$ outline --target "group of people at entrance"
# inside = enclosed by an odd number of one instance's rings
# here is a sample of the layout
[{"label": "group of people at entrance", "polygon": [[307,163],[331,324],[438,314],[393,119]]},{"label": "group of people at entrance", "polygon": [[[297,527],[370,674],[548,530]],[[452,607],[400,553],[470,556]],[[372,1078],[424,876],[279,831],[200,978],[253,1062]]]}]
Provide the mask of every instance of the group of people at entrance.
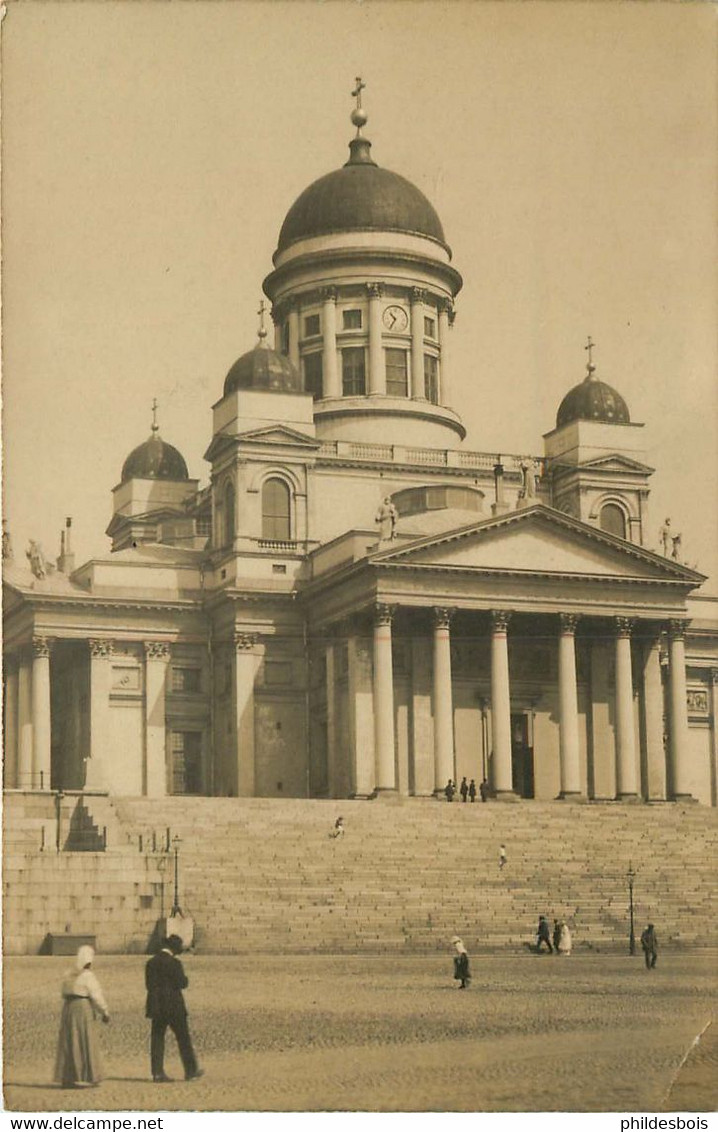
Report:
[{"label": "group of people at entrance", "polygon": [[536,951],[541,952],[545,943],[548,953],[563,955],[571,955],[572,943],[570,930],[565,920],[554,919],[553,929],[551,929],[548,919],[545,915],[540,915],[538,921]]},{"label": "group of people at entrance", "polygon": [[[102,1079],[102,1067],[94,1021],[99,1018],[105,1023],[110,1023],[110,1015],[101,985],[92,969],[94,949],[84,944],[78,950],[73,968],[66,973],[61,990],[63,1002],[54,1077],[63,1088],[84,1088],[98,1085]],[[169,935],[158,953],[147,962],[145,970],[146,998],[146,1015],[151,1021],[151,1069],[153,1082],[166,1083],[172,1080],[164,1071],[165,1034],[168,1026],[175,1034],[186,1081],[203,1076],[203,1071],[198,1066],[189,1031],[183,991],[189,984],[182,965],[177,957],[184,947],[178,935]]]},{"label": "group of people at entrance", "polygon": [[[472,804],[475,802],[478,793],[482,802],[486,802],[489,796],[490,790],[487,779],[483,779],[478,788],[473,777],[467,784],[467,778],[463,776],[458,792],[460,794],[462,802],[466,803],[468,798]],[[452,779],[449,779],[444,789],[444,794],[448,802],[452,802],[454,797],[457,792],[456,787]]]}]

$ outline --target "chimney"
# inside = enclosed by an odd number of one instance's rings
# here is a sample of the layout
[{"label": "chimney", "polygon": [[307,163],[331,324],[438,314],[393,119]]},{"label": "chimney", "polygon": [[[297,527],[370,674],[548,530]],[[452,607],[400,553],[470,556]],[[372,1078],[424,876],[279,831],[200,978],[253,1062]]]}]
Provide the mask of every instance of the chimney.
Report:
[{"label": "chimney", "polygon": [[508,505],[505,500],[503,490],[504,486],[503,481],[504,468],[501,459],[501,455],[498,454],[494,468],[495,501],[491,506],[491,512],[494,517],[505,513],[509,510]]},{"label": "chimney", "polygon": [[61,549],[59,558],[57,560],[57,567],[58,571],[68,575],[74,571],[75,567],[75,557],[71,547],[71,534],[72,520],[70,516],[66,518],[65,528],[61,533]]}]

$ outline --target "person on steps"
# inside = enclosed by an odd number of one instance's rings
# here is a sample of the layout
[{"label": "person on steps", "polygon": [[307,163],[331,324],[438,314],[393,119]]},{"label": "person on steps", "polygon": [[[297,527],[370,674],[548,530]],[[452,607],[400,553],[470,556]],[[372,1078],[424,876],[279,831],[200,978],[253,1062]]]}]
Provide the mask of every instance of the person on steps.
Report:
[{"label": "person on steps", "polygon": [[171,1081],[164,1071],[165,1035],[168,1025],[175,1034],[186,1081],[203,1076],[204,1071],[198,1067],[188,1027],[186,1007],[182,991],[189,985],[182,964],[177,957],[183,950],[182,940],[176,935],[169,935],[161,950],[146,963],[145,980],[147,992],[146,1015],[151,1021],[151,1070],[154,1083],[165,1083]]},{"label": "person on steps", "polygon": [[537,938],[536,951],[541,952],[543,943],[545,943],[549,953],[553,953],[551,941],[551,935],[549,921],[545,915],[540,915],[537,930]]}]

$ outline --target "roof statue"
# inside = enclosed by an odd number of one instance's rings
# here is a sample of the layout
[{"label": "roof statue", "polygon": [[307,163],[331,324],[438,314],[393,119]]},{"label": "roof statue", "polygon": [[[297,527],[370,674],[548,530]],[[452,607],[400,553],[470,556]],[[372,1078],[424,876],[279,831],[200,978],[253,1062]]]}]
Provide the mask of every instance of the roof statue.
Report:
[{"label": "roof statue", "polygon": [[6,561],[14,559],[14,553],[9,530],[7,526],[7,520],[3,518],[2,523],[2,559]]},{"label": "roof statue", "polygon": [[29,561],[31,571],[36,578],[41,579],[45,578],[48,572],[48,568],[45,556],[41,546],[37,541],[31,539],[26,550],[26,556]]},{"label": "roof statue", "polygon": [[398,518],[398,512],[390,497],[386,496],[380,505],[375,518],[375,522],[379,524],[380,541],[395,539],[396,529],[396,525]]}]

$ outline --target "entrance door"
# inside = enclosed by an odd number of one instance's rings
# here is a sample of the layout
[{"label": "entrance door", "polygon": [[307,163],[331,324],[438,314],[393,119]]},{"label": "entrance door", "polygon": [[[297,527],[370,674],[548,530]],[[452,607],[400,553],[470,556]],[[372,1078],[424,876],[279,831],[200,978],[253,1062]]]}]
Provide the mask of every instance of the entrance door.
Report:
[{"label": "entrance door", "polygon": [[523,798],[534,798],[534,782],[533,749],[529,744],[529,720],[527,715],[523,713],[511,715],[512,757],[512,768],[513,790]]},{"label": "entrance door", "polygon": [[175,795],[187,794],[194,795],[203,794],[202,753],[202,731],[176,731],[172,730],[171,735],[170,770],[169,793]]}]

